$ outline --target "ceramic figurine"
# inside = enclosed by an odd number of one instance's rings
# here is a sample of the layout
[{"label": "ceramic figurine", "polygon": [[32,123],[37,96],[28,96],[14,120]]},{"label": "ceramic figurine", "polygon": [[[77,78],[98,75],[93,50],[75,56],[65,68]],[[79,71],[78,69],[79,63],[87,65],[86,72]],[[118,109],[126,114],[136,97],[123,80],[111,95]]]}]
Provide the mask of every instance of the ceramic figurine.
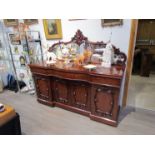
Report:
[{"label": "ceramic figurine", "polygon": [[106,46],[106,48],[104,50],[102,59],[103,63],[102,61],[102,66],[105,67],[110,68],[111,66],[111,64],[113,64],[114,55],[114,51],[113,47],[111,43],[108,43]]},{"label": "ceramic figurine", "polygon": [[18,46],[15,46],[14,49],[15,53],[19,54],[17,53],[19,53]]},{"label": "ceramic figurine", "polygon": [[70,52],[72,55],[76,55],[76,53],[79,53],[79,49],[78,45],[74,44],[71,44],[70,47]]},{"label": "ceramic figurine", "polygon": [[62,52],[63,57],[68,57],[69,55],[69,48],[68,50],[67,46],[65,46],[63,47],[61,52]]},{"label": "ceramic figurine", "polygon": [[48,64],[52,64],[56,63],[56,55],[52,52],[47,52],[47,59],[46,63]]},{"label": "ceramic figurine", "polygon": [[25,76],[25,74],[23,73],[19,73],[19,76],[21,80],[23,80]]},{"label": "ceramic figurine", "polygon": [[57,54],[57,58],[60,60],[62,60],[62,54],[60,50],[58,50],[56,54]]},{"label": "ceramic figurine", "polygon": [[33,89],[34,88],[33,81],[31,78],[29,81],[29,86],[28,84],[29,89]]},{"label": "ceramic figurine", "polygon": [[82,54],[85,50],[85,45],[86,47],[85,43],[85,42],[81,44],[79,49],[79,53]]}]

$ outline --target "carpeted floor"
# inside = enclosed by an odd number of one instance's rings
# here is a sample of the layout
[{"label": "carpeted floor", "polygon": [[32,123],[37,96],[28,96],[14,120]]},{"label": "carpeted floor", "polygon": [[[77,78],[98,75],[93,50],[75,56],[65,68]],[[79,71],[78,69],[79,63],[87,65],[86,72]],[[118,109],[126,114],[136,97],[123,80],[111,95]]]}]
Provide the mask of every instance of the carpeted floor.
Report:
[{"label": "carpeted floor", "polygon": [[60,108],[54,108],[43,105],[38,103],[35,96],[31,96],[27,94],[23,94],[15,93],[10,91],[6,91],[0,94],[0,102],[13,106],[20,115],[21,121],[22,133],[27,135],[40,134],[61,134],[59,135],[66,134],[80,134],[84,135],[93,134],[155,134],[155,112],[137,109],[136,111],[133,107],[128,107],[121,112],[119,119],[119,124],[117,128],[113,127],[93,121],[86,117],[81,115],[64,110]]}]

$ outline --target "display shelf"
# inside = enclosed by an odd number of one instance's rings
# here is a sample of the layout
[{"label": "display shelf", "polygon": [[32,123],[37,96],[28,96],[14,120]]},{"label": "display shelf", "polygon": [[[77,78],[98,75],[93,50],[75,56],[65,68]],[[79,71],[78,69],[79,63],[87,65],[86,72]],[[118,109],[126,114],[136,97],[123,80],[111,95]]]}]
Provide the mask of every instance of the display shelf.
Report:
[{"label": "display shelf", "polygon": [[4,59],[3,57],[3,60],[0,60],[1,61],[10,61],[10,59]]},{"label": "display shelf", "polygon": [[38,39],[36,40],[27,40],[30,42],[40,42],[42,40]]},{"label": "display shelf", "polygon": [[26,67],[17,67],[15,68],[20,70],[24,69],[24,70],[28,68]]},{"label": "display shelf", "polygon": [[[32,82],[32,78],[31,74],[28,74],[29,70],[28,66],[31,62],[39,61],[39,62],[44,60],[43,59],[42,49],[40,35],[39,31],[36,31],[34,32],[39,34],[36,35],[40,38],[38,38],[30,40],[29,38],[31,37],[33,38],[33,32],[35,31],[30,31],[28,32],[29,33],[25,32],[25,35],[20,42],[20,45],[13,45],[11,39],[8,40],[10,41],[11,53],[10,51],[11,58],[13,62],[14,69],[16,73],[17,79],[18,79],[17,81],[22,79],[26,84],[28,89],[28,91],[30,91],[34,90],[34,83],[32,84],[31,85],[33,85],[33,88],[31,88],[30,84]],[[18,46],[18,53],[14,53],[15,51],[15,47]],[[36,58],[36,57],[40,57],[37,60],[33,59],[33,61],[32,60],[32,58]],[[36,53],[36,46],[38,51]],[[37,43],[39,43],[38,45],[34,45]],[[26,66],[21,66],[23,64]],[[19,76],[23,76],[22,78]],[[14,34],[12,33],[11,33],[12,35]],[[20,37],[20,32],[19,35]],[[9,34],[8,35],[9,37]],[[20,91],[21,93],[21,90]]]},{"label": "display shelf", "polygon": [[[4,25],[3,22],[0,21],[0,66],[3,67],[3,72],[0,72],[0,75],[1,73],[3,77],[4,75],[4,73],[12,73],[13,71],[12,61],[10,60],[9,56],[10,52],[8,40],[6,30]],[[5,76],[3,80],[6,81],[7,81],[6,77]],[[4,83],[6,83],[5,81]]]}]

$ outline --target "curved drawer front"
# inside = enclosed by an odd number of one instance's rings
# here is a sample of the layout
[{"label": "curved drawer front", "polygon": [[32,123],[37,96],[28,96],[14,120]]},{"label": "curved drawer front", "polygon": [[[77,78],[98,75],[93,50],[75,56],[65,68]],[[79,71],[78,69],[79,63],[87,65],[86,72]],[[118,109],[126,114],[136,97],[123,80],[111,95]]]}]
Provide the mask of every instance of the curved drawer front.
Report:
[{"label": "curved drawer front", "polygon": [[38,74],[46,76],[48,76],[48,70],[43,68],[31,67],[31,72],[34,74]]},{"label": "curved drawer front", "polygon": [[89,81],[89,76],[86,74],[79,73],[73,72],[67,72],[55,70],[48,70],[48,75],[51,76],[56,76],[57,77],[66,79],[71,80],[78,80]]},{"label": "curved drawer front", "polygon": [[69,72],[68,72],[61,70],[48,69],[36,68],[32,68],[31,70],[33,74],[43,75],[45,76],[62,78],[63,79],[74,80],[83,81],[94,84],[104,85],[116,87],[120,87],[121,83],[121,79],[117,78],[110,78],[106,76],[102,75],[103,76],[91,75],[88,73]]},{"label": "curved drawer front", "polygon": [[115,78],[111,78],[104,76],[99,76],[91,75],[88,73],[89,74],[85,73],[71,72],[67,72],[52,70],[48,70],[48,76],[53,76],[65,79],[72,80],[82,81],[94,84],[104,85],[116,87],[120,87],[121,83],[121,79]]},{"label": "curved drawer front", "polygon": [[90,79],[90,83],[94,84],[105,85],[113,87],[117,87],[117,88],[121,86],[121,79],[117,79],[106,77],[91,76],[90,77],[89,81]]}]

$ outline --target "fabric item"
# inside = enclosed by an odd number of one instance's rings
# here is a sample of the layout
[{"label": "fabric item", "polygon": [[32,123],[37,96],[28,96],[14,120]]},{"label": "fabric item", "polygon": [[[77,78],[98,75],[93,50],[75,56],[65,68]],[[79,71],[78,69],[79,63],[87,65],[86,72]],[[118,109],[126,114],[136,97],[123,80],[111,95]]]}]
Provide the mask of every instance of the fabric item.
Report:
[{"label": "fabric item", "polygon": [[16,114],[14,108],[8,105],[3,105],[5,106],[5,110],[2,112],[0,112],[0,126],[4,125],[6,123],[12,119],[14,117],[15,117]]},{"label": "fabric item", "polygon": [[[14,76],[12,74],[8,74],[7,78],[8,84],[5,88],[9,90],[11,90],[17,92],[18,92],[17,80],[15,80]],[[18,81],[18,82],[20,89],[21,89],[26,86],[25,82],[21,81]]]}]

